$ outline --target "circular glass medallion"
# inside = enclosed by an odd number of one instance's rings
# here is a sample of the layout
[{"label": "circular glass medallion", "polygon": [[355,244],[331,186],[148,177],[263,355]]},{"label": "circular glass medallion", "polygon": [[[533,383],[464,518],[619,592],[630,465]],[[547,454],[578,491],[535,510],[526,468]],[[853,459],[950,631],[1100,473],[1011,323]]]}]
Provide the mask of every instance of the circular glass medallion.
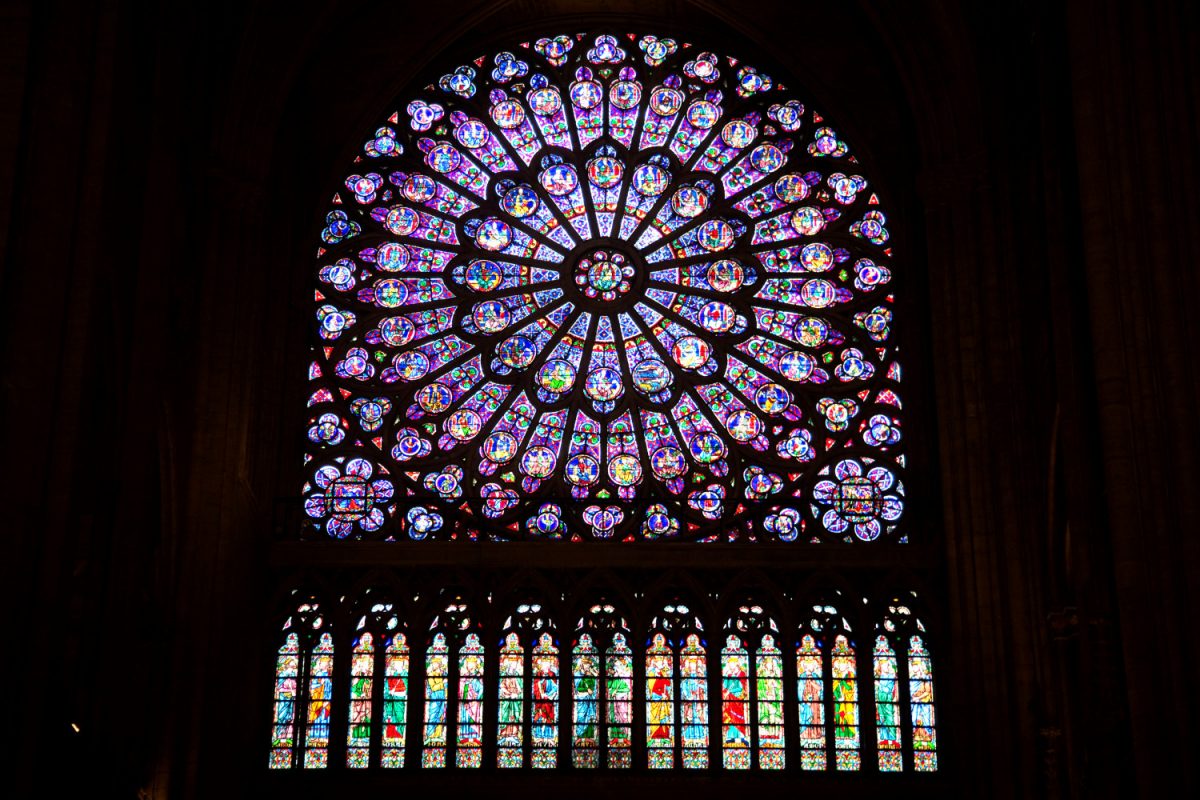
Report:
[{"label": "circular glass medallion", "polygon": [[550,392],[560,394],[565,393],[573,386],[577,370],[569,362],[562,360],[553,360],[545,363],[537,373],[537,382],[541,387]]},{"label": "circular glass medallion", "polygon": [[670,369],[661,361],[654,359],[647,359],[636,364],[632,369],[632,375],[635,387],[644,394],[654,394],[668,387],[674,382]]},{"label": "circular glass medallion", "polygon": [[698,369],[708,362],[712,350],[708,343],[696,336],[687,336],[676,341],[672,349],[672,355],[677,364],[684,369],[691,370]]},{"label": "circular glass medallion", "polygon": [[536,356],[537,352],[533,341],[524,336],[516,335],[503,341],[497,351],[497,355],[504,364],[515,369],[519,369],[529,366]]}]

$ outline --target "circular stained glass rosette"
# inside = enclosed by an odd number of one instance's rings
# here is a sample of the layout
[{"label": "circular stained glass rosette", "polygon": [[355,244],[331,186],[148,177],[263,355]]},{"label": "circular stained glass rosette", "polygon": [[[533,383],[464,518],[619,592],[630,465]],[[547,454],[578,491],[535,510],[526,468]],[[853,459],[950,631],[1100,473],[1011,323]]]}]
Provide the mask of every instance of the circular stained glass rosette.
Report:
[{"label": "circular stained glass rosette", "polygon": [[[311,368],[308,497],[330,498],[331,469],[359,458],[396,489],[353,502],[309,501],[306,507],[319,528],[336,512],[337,535],[414,538],[408,504],[445,521],[430,537],[537,537],[544,526],[526,524],[548,506],[562,510],[552,536],[613,539],[862,540],[902,537],[903,491],[888,488],[903,475],[900,373],[892,338],[891,254],[887,218],[867,176],[837,131],[775,79],[736,59],[716,57],[688,66],[695,49],[669,39],[591,34],[535,40],[443,73],[410,97],[367,139],[322,227],[315,311],[318,340]],[[599,528],[586,509],[621,508]]]}]

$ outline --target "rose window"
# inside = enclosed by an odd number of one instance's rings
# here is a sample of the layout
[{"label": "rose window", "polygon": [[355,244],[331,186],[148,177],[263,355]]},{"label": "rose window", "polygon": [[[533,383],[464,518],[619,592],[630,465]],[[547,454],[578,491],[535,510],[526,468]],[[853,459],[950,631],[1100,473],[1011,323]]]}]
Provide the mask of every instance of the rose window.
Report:
[{"label": "rose window", "polygon": [[771,77],[742,62],[650,36],[579,35],[536,40],[454,69],[408,98],[367,141],[326,218],[319,255],[310,397],[307,515],[331,535],[380,538],[846,540],[902,537],[901,371],[892,338],[891,259],[886,215],[864,171],[834,127]]}]

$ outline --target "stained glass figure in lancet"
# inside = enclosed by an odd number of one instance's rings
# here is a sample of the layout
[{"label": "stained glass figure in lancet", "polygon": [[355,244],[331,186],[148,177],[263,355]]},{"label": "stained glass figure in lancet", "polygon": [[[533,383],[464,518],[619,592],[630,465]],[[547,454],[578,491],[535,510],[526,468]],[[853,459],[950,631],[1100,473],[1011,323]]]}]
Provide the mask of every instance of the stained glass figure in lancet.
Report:
[{"label": "stained glass figure in lancet", "polygon": [[722,678],[721,715],[722,763],[725,769],[749,769],[753,765],[763,769],[782,769],[785,765],[785,743],[783,709],[782,654],[776,644],[779,630],[773,618],[759,604],[748,602],[739,606],[725,624],[725,646],[721,652],[721,670]]},{"label": "stained glass figure in lancet", "polygon": [[357,769],[376,765],[372,753],[376,737],[380,743],[378,765],[387,768],[403,767],[408,691],[409,650],[401,621],[392,604],[375,597],[356,606],[354,615],[357,619],[356,636],[351,651],[349,701],[346,747],[346,766]]},{"label": "stained glass figure in lancet", "polygon": [[304,507],[314,530],[336,537],[418,540],[448,538],[783,541],[905,539],[900,366],[893,340],[892,254],[887,214],[870,180],[837,129],[776,79],[739,60],[657,36],[590,34],[545,37],[446,71],[402,101],[366,141],[327,209],[317,254]]},{"label": "stained glass figure in lancet", "polygon": [[[474,620],[466,602],[460,596],[450,593],[431,622],[424,658],[425,681],[422,744],[422,767],[441,768],[451,765],[470,768],[481,766],[484,717],[484,649],[480,639],[478,622]],[[452,761],[448,756],[452,747],[455,755]]]},{"label": "stained glass figure in lancet", "polygon": [[309,661],[307,717],[304,750],[304,768],[322,768],[328,765],[328,751],[333,701],[333,679],[334,645],[331,634],[327,632],[320,634],[312,649]]},{"label": "stained glass figure in lancet", "polygon": [[[925,626],[908,605],[908,600],[897,597],[891,600],[881,621],[877,622],[873,659],[875,678],[876,712],[880,771],[895,772],[910,769],[921,772],[937,771],[937,746],[932,659],[927,643]],[[908,713],[907,722],[902,715],[906,706]],[[917,593],[909,592],[914,599]]]},{"label": "stained glass figure in lancet", "polygon": [[822,647],[814,633],[804,632],[796,651],[797,691],[798,704],[801,768],[809,771],[826,769],[825,680],[825,670]]},{"label": "stained glass figure in lancet", "polygon": [[360,634],[353,647],[351,655],[350,700],[347,743],[347,766],[353,768],[367,768],[370,764],[371,733],[373,718],[373,699],[375,660],[375,647],[373,634],[368,631]]},{"label": "stained glass figure in lancet", "polygon": [[384,690],[380,766],[387,768],[400,768],[404,766],[408,707],[409,701],[408,687],[410,663],[410,653],[405,633],[393,633],[387,644],[384,663]]},{"label": "stained glass figure in lancet", "polygon": [[553,768],[557,763],[559,690],[559,652],[550,633],[542,633],[532,651],[531,734],[531,765],[535,768]]},{"label": "stained glass figure in lancet", "polygon": [[646,702],[646,737],[648,752],[648,763],[651,768],[668,768],[676,766],[674,757],[676,704],[674,686],[674,653],[664,633],[655,633],[646,651],[645,668]]},{"label": "stained glass figure in lancet", "polygon": [[633,764],[631,755],[633,702],[633,654],[626,642],[625,634],[618,632],[613,634],[611,644],[605,652],[604,667],[605,671],[604,688],[604,732],[607,755],[608,768],[629,768]]},{"label": "stained glass figure in lancet", "polygon": [[425,662],[425,691],[423,749],[422,765],[427,768],[446,767],[448,691],[449,676],[449,660],[446,634],[438,632],[427,648]]},{"label": "stained glass figure in lancet", "polygon": [[884,772],[897,772],[903,770],[900,717],[899,691],[896,654],[887,637],[879,634],[876,638],[873,654],[877,742],[879,769]]},{"label": "stained glass figure in lancet", "polygon": [[299,637],[295,632],[287,634],[284,644],[278,650],[276,664],[274,691],[273,726],[270,767],[274,769],[290,768],[293,762],[296,739],[296,713],[300,656]]},{"label": "stained glass figure in lancet", "polygon": [[467,635],[458,655],[458,729],[456,755],[456,765],[460,768],[473,768],[481,766],[484,719],[484,681],[484,650],[478,634],[472,633]]},{"label": "stained glass figure in lancet", "polygon": [[652,619],[645,654],[646,725],[647,763],[650,768],[671,768],[680,765],[675,753],[678,749],[684,768],[704,768],[708,766],[708,725],[707,657],[702,624],[686,604],[675,601],[664,606],[661,612]]},{"label": "stained glass figure in lancet", "polygon": [[634,654],[628,644],[630,634],[628,621],[612,604],[602,601],[590,606],[577,622],[572,655],[573,696],[572,763],[576,768],[595,769],[604,766],[614,769],[631,768]]},{"label": "stained glass figure in lancet", "polygon": [[572,760],[575,768],[594,768],[599,765],[600,731],[601,657],[590,633],[585,632],[579,635],[572,653],[573,709],[572,732]]},{"label": "stained glass figure in lancet", "polygon": [[750,690],[750,661],[741,637],[730,633],[721,654],[722,664],[722,737],[723,765],[729,769],[748,769],[751,763]]},{"label": "stained glass figure in lancet", "polygon": [[834,706],[834,753],[836,769],[840,771],[858,771],[861,766],[861,750],[859,691],[857,672],[857,658],[854,644],[847,634],[839,633],[833,636],[831,664],[832,678],[832,691]]},{"label": "stained glass figure in lancet", "polygon": [[271,769],[286,769],[294,767],[321,768],[327,766],[332,703],[332,685],[334,644],[319,604],[311,599],[299,603],[283,624],[284,639],[276,654],[274,681],[271,747],[269,765]]},{"label": "stained glass figure in lancet", "polygon": [[758,766],[763,769],[783,769],[785,765],[784,703],[782,655],[771,634],[762,634],[755,656]]},{"label": "stained glass figure in lancet", "polygon": [[523,767],[524,701],[524,651],[518,633],[512,632],[507,635],[499,654],[499,674],[497,732],[497,758],[499,767]]},{"label": "stained glass figure in lancet", "polygon": [[914,767],[918,771],[935,771],[937,767],[935,714],[934,709],[933,674],[930,656],[922,636],[914,635],[910,637],[908,660]]},{"label": "stained glass figure in lancet", "polygon": [[850,623],[836,606],[825,603],[814,604],[799,629],[795,647],[797,709],[799,716],[799,726],[801,769],[808,771],[822,771],[830,768],[830,754],[833,767],[839,771],[858,771],[861,767],[861,733],[857,655]]},{"label": "stained glass figure in lancet", "polygon": [[708,766],[708,708],[707,667],[705,647],[699,633],[689,633],[680,652],[680,694],[681,748],[684,768],[704,768]]},{"label": "stained glass figure in lancet", "polygon": [[554,624],[538,602],[523,602],[505,620],[499,655],[498,715],[496,724],[497,738],[497,765],[502,768],[534,767],[551,768],[557,765],[559,690],[559,653],[554,634]]}]

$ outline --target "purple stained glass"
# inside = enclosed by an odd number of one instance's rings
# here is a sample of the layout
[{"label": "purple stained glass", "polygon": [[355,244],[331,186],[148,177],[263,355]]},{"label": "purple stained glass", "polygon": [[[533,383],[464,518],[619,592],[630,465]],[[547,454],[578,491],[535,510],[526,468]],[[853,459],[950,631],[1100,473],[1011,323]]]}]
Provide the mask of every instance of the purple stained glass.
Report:
[{"label": "purple stained glass", "polygon": [[755,66],[667,38],[596,33],[520,42],[468,65],[446,65],[432,84],[399,99],[394,113],[368,137],[324,214],[315,268],[304,509],[313,532],[341,539],[733,539],[735,529],[768,541],[904,539],[903,426],[893,332],[891,224],[865,169],[835,126]]}]

